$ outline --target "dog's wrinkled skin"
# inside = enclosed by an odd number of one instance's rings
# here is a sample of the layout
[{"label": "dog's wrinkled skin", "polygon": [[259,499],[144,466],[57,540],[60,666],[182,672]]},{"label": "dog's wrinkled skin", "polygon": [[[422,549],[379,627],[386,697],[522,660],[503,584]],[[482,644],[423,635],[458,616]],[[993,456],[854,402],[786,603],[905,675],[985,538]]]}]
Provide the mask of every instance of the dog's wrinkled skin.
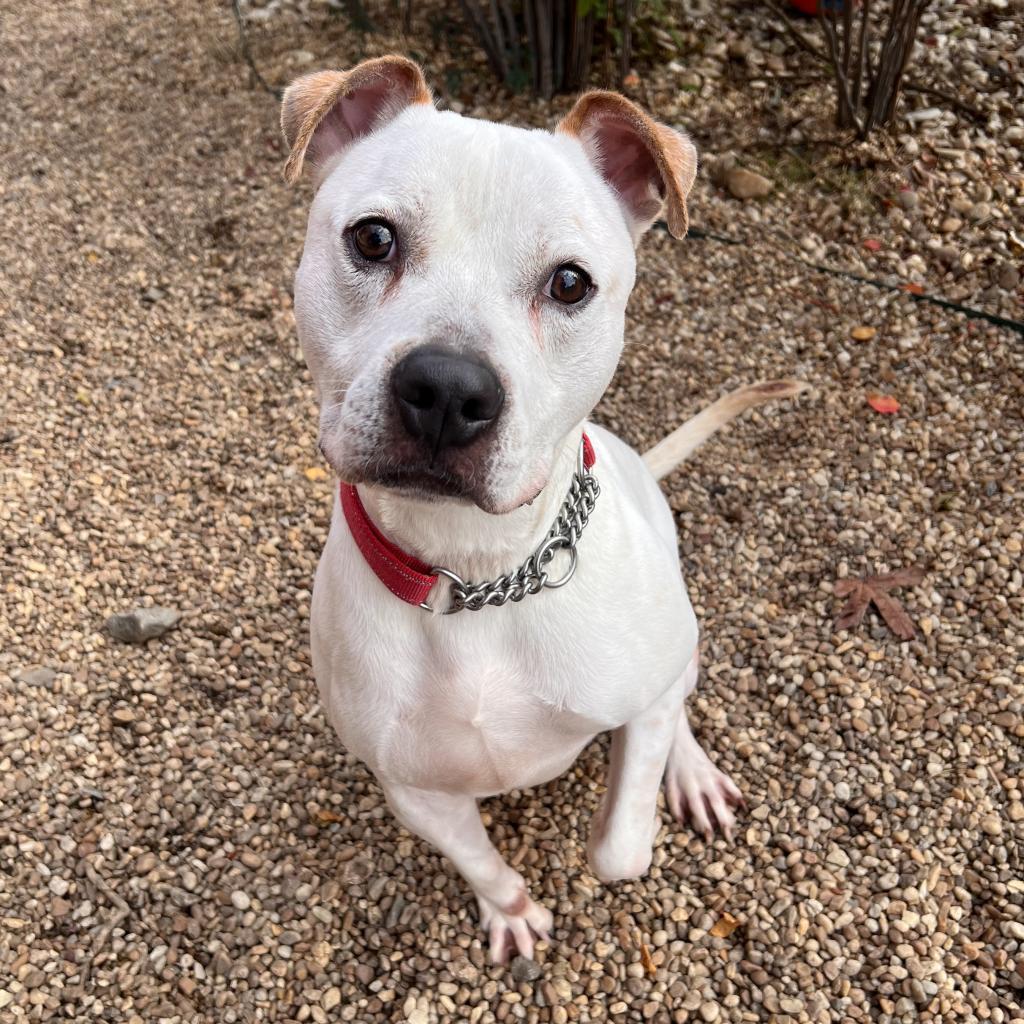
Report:
[{"label": "dog's wrinkled skin", "polygon": [[[321,450],[342,479],[357,484],[370,517],[390,539],[428,564],[450,566],[467,579],[491,578],[518,565],[542,541],[568,489],[585,418],[600,398],[621,356],[625,305],[634,281],[634,245],[663,208],[674,233],[686,233],[685,199],[697,166],[691,143],[613,93],[587,94],[555,133],[512,128],[436,111],[416,65],[391,57],[298,80],[285,95],[282,119],[291,154],[286,174],[293,180],[312,163],[317,186],[294,294],[299,337],[321,401]],[[674,520],[652,473],[637,454],[610,433],[588,423],[602,494],[580,546],[579,568],[570,585],[507,606],[445,617],[401,602],[383,586],[357,550],[337,502],[314,588],[311,635],[314,670],[329,718],[347,747],[372,769],[400,822],[447,854],[474,889],[496,961],[515,949],[528,957],[553,920],[489,842],[476,809],[477,798],[545,782],[564,772],[596,733],[613,731],[607,792],[588,844],[592,868],[604,880],[634,877],[646,871],[657,826],[657,793],[665,776],[669,808],[706,832],[731,829],[739,790],[712,765],[690,732],[683,702],[696,683],[698,628],[678,566]],[[403,430],[390,389],[391,371],[406,354],[424,345],[439,345],[487,362],[507,396],[499,418],[476,441],[430,459]],[[660,474],[741,408],[793,391],[784,385],[721,401],[663,443],[657,461]],[[400,255],[388,266],[366,264],[352,251],[351,226],[368,216],[386,219],[397,231]],[[545,294],[552,271],[565,262],[585,268],[596,287],[584,302],[568,308]],[[436,609],[447,604],[443,586],[430,599]]]}]

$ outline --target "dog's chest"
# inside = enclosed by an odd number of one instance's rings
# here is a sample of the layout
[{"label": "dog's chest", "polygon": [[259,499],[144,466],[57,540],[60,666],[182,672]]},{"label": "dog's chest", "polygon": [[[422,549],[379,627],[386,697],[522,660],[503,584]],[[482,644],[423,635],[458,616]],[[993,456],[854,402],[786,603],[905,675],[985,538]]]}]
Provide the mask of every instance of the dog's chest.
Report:
[{"label": "dog's chest", "polygon": [[520,666],[495,656],[463,660],[455,654],[420,661],[398,671],[387,687],[372,692],[363,687],[348,687],[343,710],[335,721],[344,742],[381,777],[419,787],[485,794],[534,785],[564,771],[597,727],[577,714],[552,706],[535,680],[525,679]]}]

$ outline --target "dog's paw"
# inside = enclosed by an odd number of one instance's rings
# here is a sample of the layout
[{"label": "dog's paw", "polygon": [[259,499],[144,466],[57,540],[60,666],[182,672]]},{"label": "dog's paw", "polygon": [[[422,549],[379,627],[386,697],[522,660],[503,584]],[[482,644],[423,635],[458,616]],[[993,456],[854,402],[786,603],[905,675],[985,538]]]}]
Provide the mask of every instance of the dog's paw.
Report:
[{"label": "dog's paw", "polygon": [[683,824],[689,820],[710,842],[716,828],[731,840],[736,820],[731,808],[745,804],[741,792],[728,776],[718,770],[698,746],[696,751],[689,750],[686,759],[670,757],[666,772],[666,795],[668,806],[674,816]]},{"label": "dog's paw", "polygon": [[502,906],[483,896],[477,895],[480,912],[481,926],[488,934],[491,962],[495,964],[505,964],[513,950],[520,955],[532,959],[536,939],[547,940],[554,923],[551,912],[531,899],[524,887],[509,904]]}]

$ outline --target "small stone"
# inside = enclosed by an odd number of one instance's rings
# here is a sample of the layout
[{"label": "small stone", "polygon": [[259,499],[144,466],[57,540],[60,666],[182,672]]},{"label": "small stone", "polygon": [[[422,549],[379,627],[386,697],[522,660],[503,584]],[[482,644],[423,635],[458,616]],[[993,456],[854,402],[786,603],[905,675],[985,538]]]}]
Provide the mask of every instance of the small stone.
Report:
[{"label": "small stone", "polygon": [[230,957],[225,950],[221,949],[215,953],[211,959],[209,967],[211,973],[222,976],[227,976],[232,969],[233,963]]},{"label": "small stone", "polygon": [[765,197],[771,192],[772,182],[766,177],[740,167],[734,167],[725,172],[724,179],[725,187],[733,197],[742,200]]},{"label": "small stone", "polygon": [[51,688],[57,674],[53,669],[42,666],[27,669],[20,673],[18,677],[18,681],[27,685],[47,689]]},{"label": "small stone", "polygon": [[719,1019],[719,1008],[716,1002],[703,1002],[700,1007],[699,1011],[701,1019],[708,1024],[712,1024]]},{"label": "small stone", "polygon": [[458,980],[471,985],[475,984],[479,976],[479,972],[476,966],[465,956],[460,956],[453,961],[450,968],[451,975]]},{"label": "small stone", "polygon": [[141,643],[160,636],[172,628],[180,618],[180,613],[170,608],[155,606],[146,608],[138,608],[126,613],[121,613],[110,616],[106,623],[106,628],[113,638],[126,643]]},{"label": "small stone", "polygon": [[996,280],[999,287],[1007,291],[1015,291],[1020,283],[1020,272],[1013,264],[1005,263],[998,268],[996,275]]},{"label": "small stone", "polygon": [[835,798],[840,801],[845,802],[850,800],[851,796],[851,792],[849,784],[844,781],[840,781],[835,784],[834,789]]},{"label": "small stone", "polygon": [[972,205],[967,214],[970,220],[977,222],[988,220],[992,214],[992,209],[990,204],[986,202],[979,202]]},{"label": "small stone", "polygon": [[143,875],[147,874],[155,868],[158,862],[157,857],[151,852],[145,852],[136,859],[134,867],[135,871],[138,875]]},{"label": "small stone", "polygon": [[233,906],[240,911],[245,911],[249,909],[251,905],[250,897],[243,890],[236,890],[231,893],[230,899]]},{"label": "small stone", "polygon": [[14,996],[6,989],[0,989],[0,1010],[13,1002]]},{"label": "small stone", "polygon": [[995,837],[1002,835],[1002,823],[999,817],[994,815],[985,816],[981,821],[981,829],[987,835]]},{"label": "small stone", "polygon": [[915,1004],[921,1005],[928,1002],[929,998],[921,983],[918,979],[911,979],[909,985],[909,993]]},{"label": "small stone", "polygon": [[51,893],[59,897],[66,895],[70,887],[70,883],[66,880],[58,876],[54,876],[50,878],[48,887]]},{"label": "small stone", "polygon": [[1002,927],[1004,934],[1011,938],[1015,939],[1019,941],[1024,941],[1024,922],[1013,920],[1008,920],[1002,923]]},{"label": "small stone", "polygon": [[167,294],[161,289],[156,287],[151,287],[141,294],[143,302],[150,304],[154,304],[162,300]]},{"label": "small stone", "polygon": [[906,189],[899,192],[897,196],[897,202],[903,210],[909,212],[915,210],[919,205],[919,198],[917,193],[910,189]]},{"label": "small stone", "polygon": [[888,891],[896,887],[899,882],[899,875],[895,872],[889,872],[882,875],[878,878],[877,884],[879,891]]},{"label": "small stone", "polygon": [[511,963],[511,974],[517,981],[524,982],[532,982],[541,976],[541,968],[536,962],[523,956],[516,956]]},{"label": "small stone", "polygon": [[940,231],[945,234],[950,234],[956,232],[961,228],[963,223],[961,219],[956,217],[947,217],[940,223]]},{"label": "small stone", "polygon": [[129,707],[117,707],[111,713],[111,719],[116,725],[123,726],[129,725],[134,722],[135,718],[134,711]]},{"label": "small stone", "polygon": [[321,999],[321,1006],[326,1011],[330,1011],[339,1005],[342,997],[340,989],[336,987],[331,987],[325,991]]}]

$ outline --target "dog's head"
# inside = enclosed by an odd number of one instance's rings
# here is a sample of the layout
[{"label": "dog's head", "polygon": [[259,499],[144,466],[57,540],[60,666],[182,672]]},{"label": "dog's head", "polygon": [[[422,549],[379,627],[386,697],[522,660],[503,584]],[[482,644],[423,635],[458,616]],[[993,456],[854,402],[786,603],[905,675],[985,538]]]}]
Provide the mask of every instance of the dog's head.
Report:
[{"label": "dog's head", "polygon": [[335,470],[348,482],[371,482],[412,494],[442,496],[471,502],[492,513],[507,512],[532,499],[544,487],[560,445],[600,400],[621,355],[625,306],[634,281],[636,242],[662,211],[677,238],[687,231],[686,199],[696,172],[696,151],[685,136],[652,120],[637,106],[614,92],[584,94],[554,132],[509,127],[436,110],[418,66],[396,55],[365,62],[348,72],[325,71],[298,79],[285,93],[281,121],[290,151],[285,178],[296,181],[305,163],[313,166],[317,184],[294,295],[299,337],[320,398],[321,449]]}]

